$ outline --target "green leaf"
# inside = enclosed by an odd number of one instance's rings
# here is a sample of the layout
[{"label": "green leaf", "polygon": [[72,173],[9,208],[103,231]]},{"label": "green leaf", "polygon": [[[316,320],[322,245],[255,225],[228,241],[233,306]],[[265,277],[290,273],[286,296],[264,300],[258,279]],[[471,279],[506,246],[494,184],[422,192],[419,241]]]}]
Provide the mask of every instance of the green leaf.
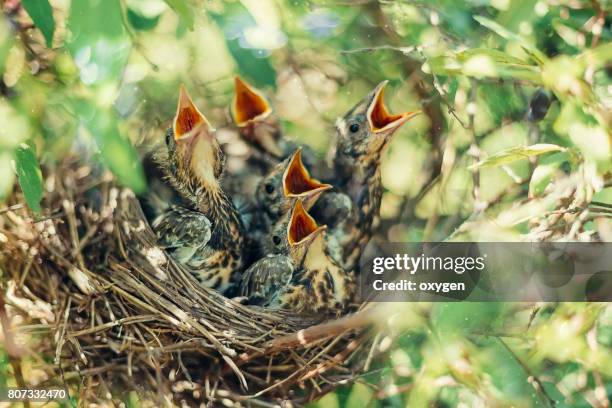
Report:
[{"label": "green leaf", "polygon": [[4,72],[7,59],[9,52],[13,45],[15,37],[9,25],[8,20],[4,18],[0,18],[0,72]]},{"label": "green leaf", "polygon": [[16,171],[19,183],[25,197],[27,203],[32,210],[38,214],[41,212],[40,201],[42,200],[43,192],[42,173],[33,147],[27,144],[23,143],[16,149],[15,153]]},{"label": "green leaf", "polygon": [[194,24],[194,14],[192,6],[188,0],[164,0],[168,5],[179,17],[186,26],[191,30],[193,30]]},{"label": "green leaf", "polygon": [[473,331],[485,331],[493,325],[495,320],[501,313],[502,303],[492,303],[472,302],[462,303],[442,302],[436,303],[432,310],[432,324],[442,335],[445,341],[453,341],[452,339],[466,332]]},{"label": "green leaf", "polygon": [[425,72],[431,72],[438,75],[485,77],[492,77],[522,79],[531,81],[535,83],[541,83],[542,79],[539,67],[530,65],[526,62],[497,50],[480,48],[475,48],[461,51],[455,54],[450,54],[439,56],[429,58],[423,68]]},{"label": "green leaf", "polygon": [[135,391],[131,391],[128,395],[127,399],[126,404],[125,404],[127,408],[138,408],[141,406],[138,395]]},{"label": "green leaf", "polygon": [[[253,81],[255,85],[261,87],[265,86],[276,87],[276,73],[268,56],[264,55],[255,55],[262,50],[246,48],[243,47],[240,40],[234,36],[227,35],[227,29],[232,23],[231,19],[226,19],[224,15],[212,13],[210,15],[220,28],[226,32],[226,45],[228,50],[237,64],[240,74]],[[255,20],[248,11],[239,1],[225,7],[225,13],[231,12],[232,16],[240,16],[245,19],[248,25],[256,25]]]},{"label": "green leaf", "polygon": [[275,86],[275,81],[276,75],[275,71],[267,57],[258,57],[254,55],[254,50],[242,48],[237,39],[233,40],[227,39],[226,42],[228,49],[238,66],[240,73],[248,78],[252,78],[257,86]]},{"label": "green leaf", "polygon": [[113,109],[101,109],[84,100],[81,100],[76,103],[75,108],[78,113],[81,120],[94,137],[96,144],[100,151],[101,157],[103,162],[115,175],[120,183],[128,186],[137,193],[141,193],[146,191],[146,183],[143,170],[137,154],[134,148],[128,139],[122,136],[117,125],[118,118]]},{"label": "green leaf", "polygon": [[597,339],[598,343],[606,347],[612,347],[612,307],[608,306],[602,313],[597,322]]},{"label": "green leaf", "polygon": [[362,383],[355,383],[352,387],[350,391],[350,395],[346,401],[342,406],[347,407],[354,407],[356,408],[361,407],[365,408],[369,406],[371,402],[375,399],[374,393],[371,388],[366,385]]},{"label": "green leaf", "polygon": [[547,187],[553,179],[558,170],[562,163],[558,162],[559,163],[551,163],[538,165],[534,170],[531,177],[529,185],[529,196],[534,197],[542,195]]},{"label": "green leaf", "polygon": [[23,6],[36,26],[40,29],[44,36],[46,41],[47,47],[51,48],[52,44],[55,28],[55,22],[53,16],[53,10],[48,0],[22,0],[21,2]]},{"label": "green leaf", "polygon": [[590,67],[594,70],[599,70],[612,60],[612,42],[608,42],[598,46],[593,49],[589,49],[585,51],[581,54],[577,56],[577,60],[585,67]]},{"label": "green leaf", "polygon": [[528,406],[539,406],[538,395],[532,391],[533,389],[529,381],[528,374],[518,360],[519,357],[512,353],[504,345],[505,343],[500,338],[487,338],[482,341],[484,346],[482,350],[476,358],[478,362],[486,371],[489,376],[492,384],[507,400],[526,399]]},{"label": "green leaf", "polygon": [[4,350],[5,349],[0,349],[0,388],[3,392],[7,389],[8,383],[7,385],[7,380],[9,377],[9,370],[10,364],[9,360],[8,355]]},{"label": "green leaf", "polygon": [[147,31],[152,29],[156,27],[160,19],[160,15],[155,16],[150,18],[143,15],[129,8],[127,10],[127,16],[128,20],[133,27],[138,30],[143,31]]},{"label": "green leaf", "polygon": [[482,16],[474,16],[474,19],[483,26],[494,32],[503,38],[510,41],[515,41],[521,45],[539,65],[543,64],[548,58],[532,44],[522,37],[510,31],[502,26],[498,23],[492,20]]},{"label": "green leaf", "polygon": [[485,159],[469,167],[469,169],[494,167],[511,163],[518,160],[551,152],[565,151],[566,149],[560,146],[552,144],[535,144],[528,146],[518,146],[507,149],[492,155]]},{"label": "green leaf", "polygon": [[118,0],[79,0],[72,2],[68,23],[71,34],[67,42],[67,47],[80,71],[81,81],[88,85],[104,83],[109,81],[116,82],[126,63],[130,48],[129,38],[123,24],[122,11]]},{"label": "green leaf", "polygon": [[532,67],[530,64],[518,58],[501,51],[495,49],[483,48],[473,48],[469,49],[463,50],[457,53],[457,59],[462,62],[474,56],[479,55],[485,55],[491,58],[495,64],[500,65],[516,65],[526,67]]}]

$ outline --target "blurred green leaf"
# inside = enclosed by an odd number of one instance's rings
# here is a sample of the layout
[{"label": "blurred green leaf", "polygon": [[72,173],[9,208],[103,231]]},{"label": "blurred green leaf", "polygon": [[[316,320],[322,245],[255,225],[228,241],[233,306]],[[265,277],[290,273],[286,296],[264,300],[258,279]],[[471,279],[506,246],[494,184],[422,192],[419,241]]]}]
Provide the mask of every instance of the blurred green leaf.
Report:
[{"label": "blurred green leaf", "polygon": [[543,64],[547,60],[546,56],[533,45],[522,37],[505,28],[498,23],[492,20],[482,16],[474,16],[474,19],[482,25],[494,32],[503,38],[510,41],[514,41],[520,44],[524,49],[528,51],[538,64]]},{"label": "blurred green leaf", "polygon": [[364,408],[370,406],[370,404],[375,398],[374,393],[372,389],[366,385],[362,383],[355,383],[352,387],[350,393],[346,402],[342,405],[343,407],[358,408],[362,407]]},{"label": "blurred green leaf", "polygon": [[[265,55],[263,50],[244,48],[240,38],[234,33],[228,36],[228,31],[236,29],[237,21],[240,21],[241,26],[248,25],[256,25],[255,21],[246,8],[239,2],[227,4],[223,15],[215,13],[210,14],[215,22],[225,33],[225,40],[227,48],[237,64],[240,74],[246,77],[254,82],[256,86],[276,86],[276,73],[267,55]],[[232,18],[227,18],[228,13]]]},{"label": "blurred green leaf", "polygon": [[612,305],[608,303],[608,305],[602,312],[598,319],[597,324],[597,341],[604,346],[608,347],[612,347]]},{"label": "blurred green leaf", "polygon": [[610,143],[609,132],[599,121],[600,117],[591,115],[592,111],[574,100],[563,104],[561,111],[553,126],[556,133],[569,139],[580,151],[584,157],[597,162],[599,170],[603,173],[612,170],[612,160],[610,160],[612,153],[612,144]]},{"label": "blurred green leaf", "polygon": [[554,91],[557,96],[564,96],[572,98],[576,98],[583,104],[592,105],[596,103],[596,99],[593,93],[592,87],[583,78],[586,67],[577,59],[565,55],[561,55],[546,62],[542,69],[542,77],[545,85]]},{"label": "blurred green leaf", "polygon": [[538,397],[528,378],[528,374],[517,359],[519,358],[503,340],[498,338],[488,338],[482,341],[486,346],[479,358],[479,362],[489,375],[494,386],[506,396],[509,401],[526,400],[530,402],[527,406],[537,406],[538,402]]},{"label": "blurred green leaf", "polygon": [[22,0],[21,3],[34,23],[35,26],[39,28],[45,37],[46,43],[49,48],[52,46],[53,37],[55,29],[55,23],[52,8],[48,0]]},{"label": "blurred green leaf", "polygon": [[21,189],[29,206],[35,213],[40,214],[41,210],[40,203],[43,196],[43,184],[42,173],[33,147],[27,144],[23,143],[16,149],[15,154],[16,172]]},{"label": "blurred green leaf", "polygon": [[452,341],[452,337],[459,336],[466,332],[474,331],[485,332],[490,330],[495,320],[501,315],[502,303],[496,303],[492,302],[488,303],[479,302],[457,303],[448,302],[450,303],[436,303],[432,310],[432,324],[444,335],[448,335],[447,341]]},{"label": "blurred green leaf", "polygon": [[515,65],[528,67],[532,67],[530,64],[520,59],[510,55],[502,51],[494,49],[486,48],[473,48],[471,49],[463,50],[457,53],[457,60],[464,61],[474,56],[480,55],[484,55],[490,57],[495,64]]},{"label": "blurred green leaf", "polygon": [[131,391],[128,395],[127,400],[125,404],[127,408],[138,408],[141,406],[138,394],[136,391]]},{"label": "blurred green leaf", "polygon": [[189,30],[193,30],[194,24],[194,14],[192,6],[189,0],[164,0],[168,5],[179,17]]},{"label": "blurred green leaf", "polygon": [[124,137],[120,133],[117,124],[118,118],[112,109],[101,109],[84,100],[80,100],[75,106],[81,120],[94,137],[96,144],[100,150],[101,156],[104,163],[116,176],[120,183],[128,186],[137,193],[143,193],[146,189],[146,183],[143,170],[137,154],[131,143]]},{"label": "blurred green leaf", "polygon": [[572,398],[573,401],[569,401],[563,393],[559,389],[555,383],[541,380],[542,386],[547,395],[555,402],[555,408],[573,408],[581,406],[576,399]]},{"label": "blurred green leaf", "polygon": [[71,33],[67,42],[67,47],[79,68],[81,81],[88,85],[118,80],[127,60],[130,48],[130,42],[123,24],[122,11],[118,0],[81,0],[72,2],[68,22],[68,27]]},{"label": "blurred green leaf", "polygon": [[314,402],[308,405],[309,408],[340,408],[340,404],[339,404],[337,396],[333,393],[327,393],[326,395]]},{"label": "blurred green leaf", "polygon": [[248,78],[252,78],[257,86],[270,86],[275,87],[276,74],[267,57],[256,57],[250,49],[242,48],[238,40],[228,40],[226,41],[228,49],[235,60],[238,66],[240,73]]},{"label": "blurred green leaf", "polygon": [[3,348],[0,348],[0,390],[6,390],[7,386],[8,386],[7,381],[8,376],[9,372],[10,363],[9,362],[8,355]]},{"label": "blurred green leaf", "polygon": [[608,42],[598,46],[595,48],[589,49],[580,54],[576,58],[585,68],[590,67],[595,70],[600,69],[612,61],[612,42]]},{"label": "blurred green leaf", "polygon": [[511,163],[518,160],[551,152],[564,151],[566,148],[552,144],[536,144],[529,146],[518,146],[507,149],[492,155],[485,159],[469,167],[468,169],[493,167]]},{"label": "blurred green leaf", "polygon": [[559,19],[554,19],[552,25],[558,35],[569,45],[576,48],[580,46],[581,37],[584,38],[582,34],[578,31],[566,25]]},{"label": "blurred green leaf", "polygon": [[462,50],[455,54],[450,53],[446,55],[431,57],[424,66],[424,72],[431,72],[437,75],[448,75],[459,76],[463,75],[473,77],[492,77],[522,79],[538,83],[542,82],[541,74],[539,68],[495,49],[474,48],[474,49]]},{"label": "blurred green leaf", "polygon": [[542,194],[558,172],[561,166],[567,159],[567,153],[559,153],[557,158],[546,163],[539,164],[533,171],[529,184],[529,196],[532,197],[540,196]]},{"label": "blurred green leaf", "polygon": [[492,121],[500,127],[508,118],[520,118],[523,114],[526,108],[523,99],[516,94],[511,86],[506,86],[502,84],[488,84],[484,83],[478,86],[478,95],[481,96],[485,104],[485,108],[490,112]]},{"label": "blurred green leaf", "polygon": [[156,27],[160,19],[160,15],[152,17],[147,17],[129,8],[127,10],[127,18],[130,23],[135,29],[143,31],[147,31],[151,30]]},{"label": "blurred green leaf", "polygon": [[7,58],[10,50],[13,45],[14,41],[14,36],[10,27],[7,19],[0,18],[0,72],[4,73]]}]

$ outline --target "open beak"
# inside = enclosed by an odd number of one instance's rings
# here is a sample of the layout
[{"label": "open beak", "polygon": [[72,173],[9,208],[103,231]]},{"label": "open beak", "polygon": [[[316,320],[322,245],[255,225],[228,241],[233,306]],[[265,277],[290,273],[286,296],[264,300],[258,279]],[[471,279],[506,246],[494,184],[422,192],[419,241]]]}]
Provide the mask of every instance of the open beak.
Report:
[{"label": "open beak", "polygon": [[[307,209],[316,201],[316,197],[321,193],[332,188],[332,185],[323,183],[311,177],[308,171],[302,161],[301,148],[295,151],[288,164],[283,175],[282,184],[283,182],[283,190],[285,197],[298,197],[308,199]],[[311,200],[314,195],[315,200]]]},{"label": "open beak", "polygon": [[179,97],[176,115],[173,122],[173,128],[175,140],[178,142],[191,139],[196,135],[204,134],[212,136],[212,127],[208,121],[195,105],[182,84],[179,93]]},{"label": "open beak", "polygon": [[305,209],[301,200],[297,200],[293,209],[288,227],[287,235],[289,244],[293,246],[306,244],[313,241],[318,236],[324,232],[327,228],[327,226],[318,226],[316,222]]},{"label": "open beak", "polygon": [[399,128],[403,124],[417,115],[422,111],[406,112],[399,114],[390,114],[384,102],[384,90],[388,82],[389,81],[382,81],[376,88],[374,92],[374,97],[367,111],[367,116],[371,131],[374,133],[379,133],[393,131]]},{"label": "open beak", "polygon": [[262,120],[269,116],[272,111],[271,107],[267,101],[261,93],[243,81],[240,77],[235,76],[235,91],[231,109],[234,120],[237,126],[241,127],[245,127],[251,122]]}]

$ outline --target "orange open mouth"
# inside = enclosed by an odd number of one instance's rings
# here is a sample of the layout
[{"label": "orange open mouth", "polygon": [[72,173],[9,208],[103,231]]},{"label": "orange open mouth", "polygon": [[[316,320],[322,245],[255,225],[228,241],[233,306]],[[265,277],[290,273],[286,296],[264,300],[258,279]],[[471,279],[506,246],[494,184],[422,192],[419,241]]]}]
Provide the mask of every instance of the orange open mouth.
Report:
[{"label": "orange open mouth", "polygon": [[377,133],[397,128],[410,119],[420,113],[420,111],[410,112],[406,112],[399,114],[390,114],[384,102],[384,90],[387,83],[386,81],[378,85],[373,101],[368,109],[367,115],[370,126],[372,132]]},{"label": "orange open mouth", "polygon": [[305,209],[301,200],[297,200],[292,213],[288,228],[288,241],[291,246],[313,238],[321,232],[325,230],[327,226],[319,226],[316,222]]},{"label": "orange open mouth", "polygon": [[177,110],[173,123],[174,138],[178,141],[190,137],[198,125],[203,124],[210,129],[210,125],[205,117],[197,108],[189,95],[183,86],[181,84],[179,95]]},{"label": "orange open mouth", "polygon": [[245,126],[250,122],[265,118],[271,113],[272,109],[261,93],[250,86],[237,76],[235,78],[235,92],[232,107],[232,111],[235,122],[238,126]]},{"label": "orange open mouth", "polygon": [[301,149],[298,149],[293,155],[283,175],[283,190],[286,197],[297,197],[312,194],[316,192],[327,190],[333,187],[332,186],[321,182],[311,177],[308,171],[302,162]]}]

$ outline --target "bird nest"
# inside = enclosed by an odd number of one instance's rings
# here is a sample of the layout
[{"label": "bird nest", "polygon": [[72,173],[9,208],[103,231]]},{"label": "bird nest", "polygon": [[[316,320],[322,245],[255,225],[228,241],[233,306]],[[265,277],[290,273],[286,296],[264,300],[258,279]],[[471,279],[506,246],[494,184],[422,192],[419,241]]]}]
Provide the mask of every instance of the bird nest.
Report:
[{"label": "bird nest", "polygon": [[[7,351],[11,354],[10,343],[28,344],[46,373],[46,382],[27,386],[64,386],[82,403],[114,404],[125,399],[127,392],[135,392],[153,405],[183,404],[196,405],[201,402],[219,402],[246,406],[301,405],[356,377],[367,368],[375,354],[372,339],[373,310],[367,307],[356,307],[344,316],[307,316],[243,305],[199,285],[192,275],[170,259],[156,244],[156,239],[143,214],[139,202],[129,189],[116,186],[112,177],[74,159],[47,171],[43,214],[34,219],[23,206],[23,197],[17,192],[12,198],[12,205],[0,217],[1,249],[0,266],[4,272],[4,299],[7,317],[12,320],[13,329],[5,332]],[[28,336],[28,342],[14,341],[13,336]]]}]

